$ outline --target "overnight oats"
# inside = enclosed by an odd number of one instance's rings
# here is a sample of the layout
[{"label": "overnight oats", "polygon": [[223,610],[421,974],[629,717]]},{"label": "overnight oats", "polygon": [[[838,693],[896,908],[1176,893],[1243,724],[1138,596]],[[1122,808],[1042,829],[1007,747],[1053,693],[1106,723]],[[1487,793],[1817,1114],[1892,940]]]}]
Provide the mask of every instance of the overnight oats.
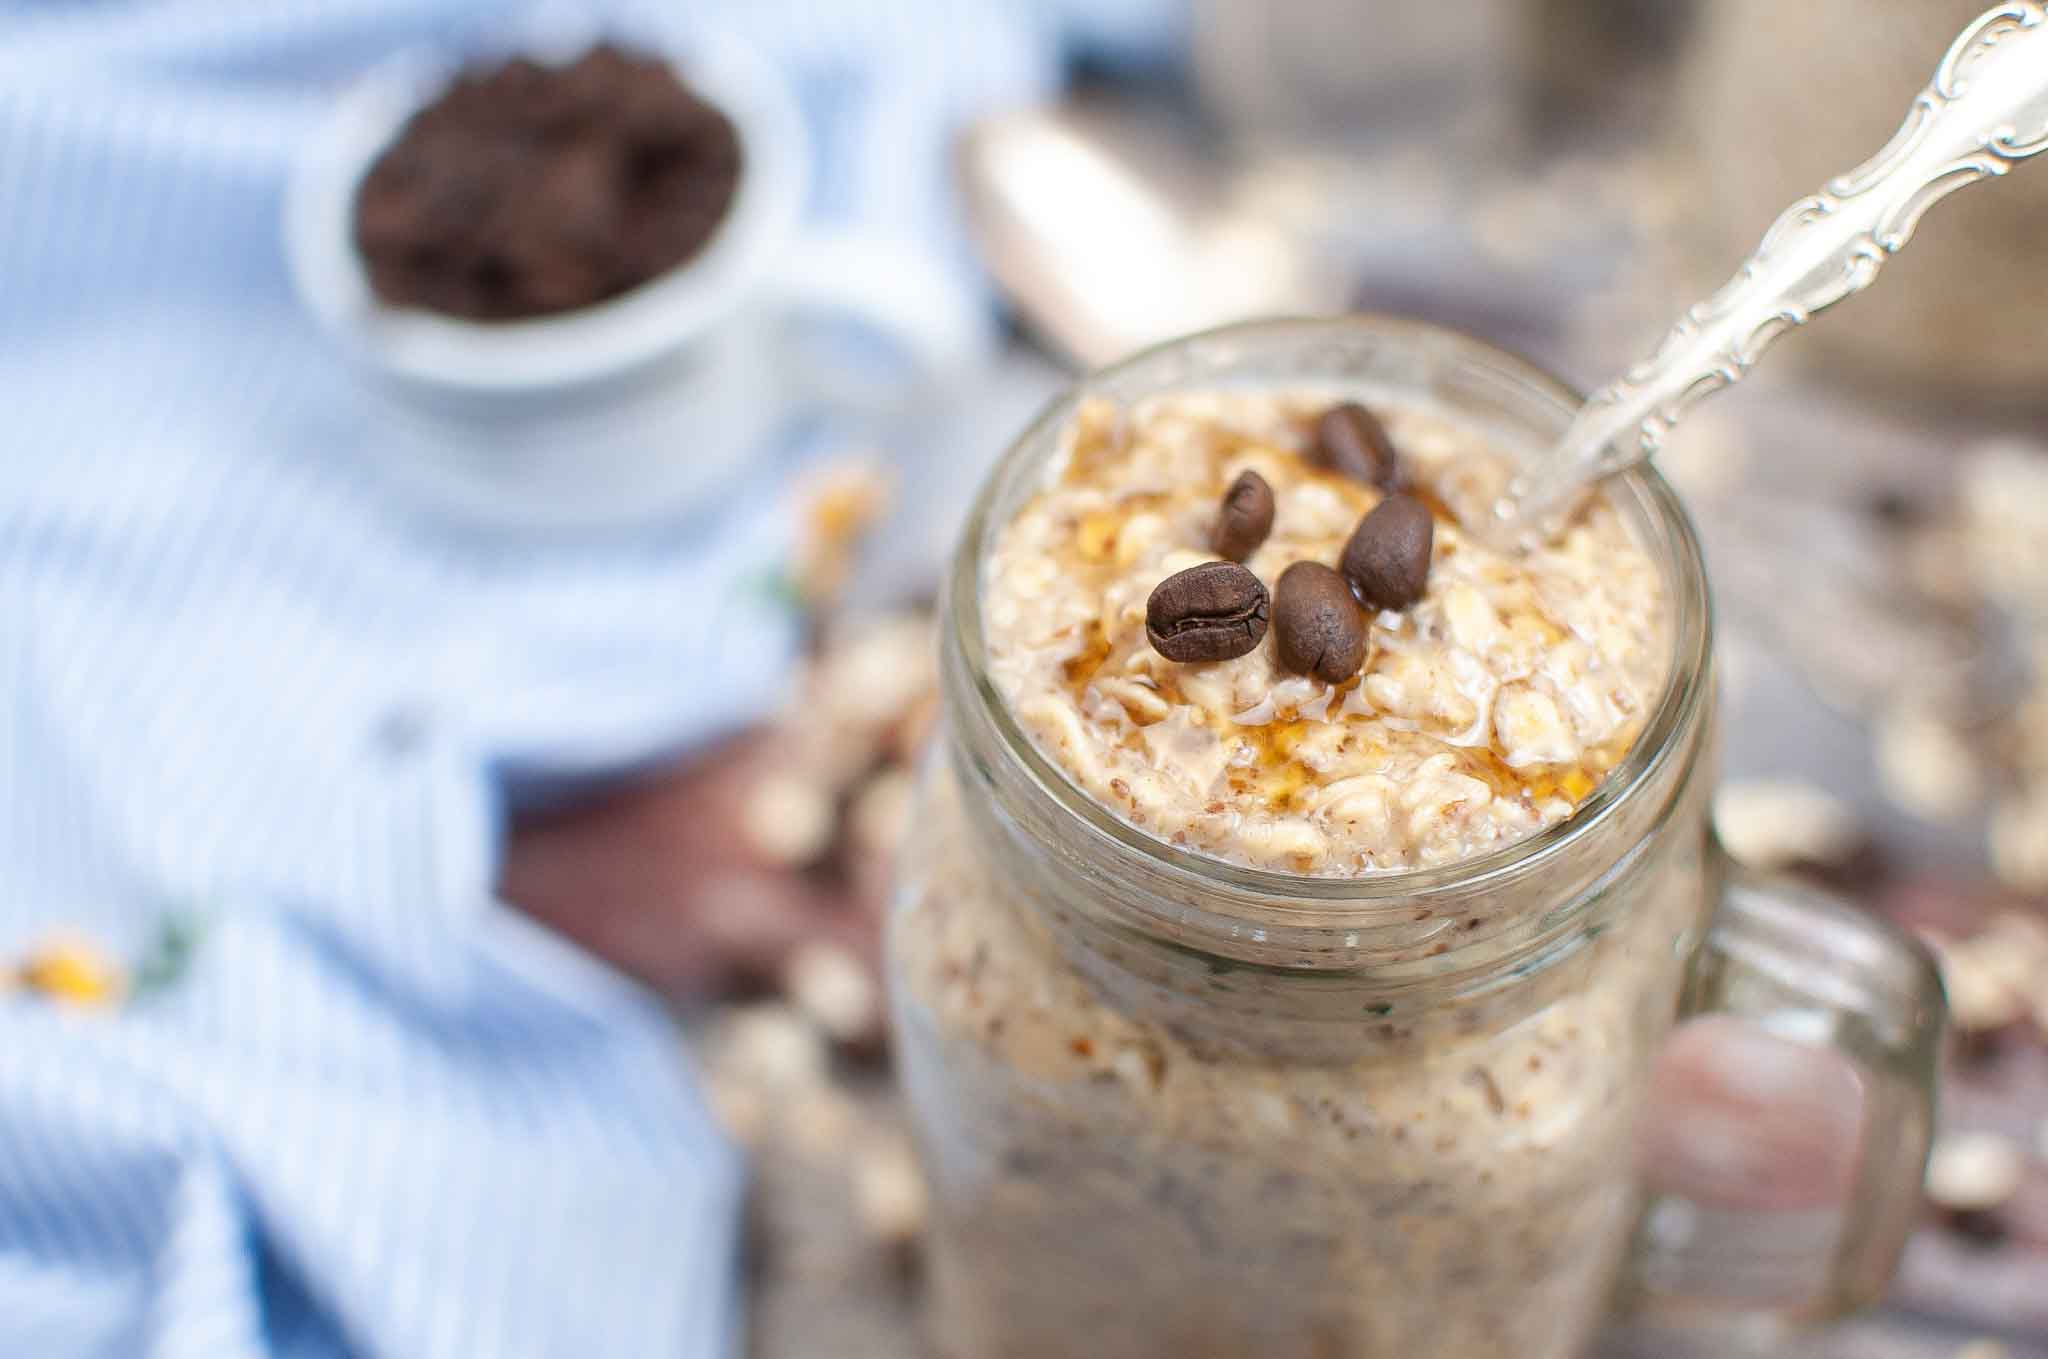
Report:
[{"label": "overnight oats", "polygon": [[[1595,499],[1557,541],[1523,557],[1487,547],[1453,524],[1432,489],[1451,476],[1485,476],[1505,459],[1477,433],[1436,412],[1332,402],[1327,395],[1161,395],[1120,411],[1100,398],[1078,412],[1054,481],[1000,533],[985,572],[983,618],[991,681],[1037,745],[1104,806],[1171,843],[1256,867],[1311,874],[1353,875],[1447,864],[1501,847],[1564,819],[1630,746],[1660,694],[1671,647],[1659,573],[1613,506]],[[1324,669],[1286,663],[1274,598],[1289,570],[1306,561],[1340,577],[1350,538],[1406,505],[1419,519],[1407,581],[1374,582],[1376,613],[1348,601],[1364,651]],[[1265,635],[1240,656],[1189,664],[1161,653],[1148,637],[1148,606],[1170,577],[1214,566],[1253,578],[1268,597]],[[1239,482],[1254,489],[1270,528],[1233,569],[1216,557],[1217,527]],[[1323,450],[1355,439],[1393,449],[1379,487]]]},{"label": "overnight oats", "polygon": [[1718,887],[1705,820],[1712,710],[1697,552],[1659,487],[1633,480],[1590,498],[1546,544],[1508,552],[1467,531],[1455,510],[1486,503],[1550,416],[1473,387],[1492,352],[1431,331],[1364,329],[1366,372],[1315,373],[1329,340],[1310,322],[1310,362],[1249,374],[1233,331],[1215,353],[1142,358],[1042,421],[1000,470],[968,532],[950,603],[947,736],[928,774],[888,940],[902,1070],[933,1191],[932,1330],[946,1359],[1315,1358],[1567,1359],[1605,1312],[1639,1207],[1632,1145],[1651,1060],[1672,1025]]}]

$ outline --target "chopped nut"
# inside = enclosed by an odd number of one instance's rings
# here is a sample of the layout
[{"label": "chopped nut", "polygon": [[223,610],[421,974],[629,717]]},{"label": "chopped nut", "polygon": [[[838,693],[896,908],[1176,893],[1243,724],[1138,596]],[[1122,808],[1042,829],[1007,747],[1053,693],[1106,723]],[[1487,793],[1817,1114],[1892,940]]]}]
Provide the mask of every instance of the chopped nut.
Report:
[{"label": "chopped nut", "polygon": [[878,988],[863,965],[847,950],[825,942],[803,945],[792,959],[785,973],[785,991],[791,1001],[824,1033],[838,1043],[853,1043],[872,1036],[881,1021]]},{"label": "chopped nut", "polygon": [[798,867],[816,861],[830,848],[836,825],[835,809],[828,789],[792,773],[775,772],[759,780],[741,807],[741,830],[751,848],[771,864]]},{"label": "chopped nut", "polygon": [[725,1023],[713,1041],[710,1064],[715,1071],[770,1088],[811,1086],[825,1081],[827,1052],[816,1030],[786,1005],[762,1004],[739,1011]]},{"label": "chopped nut", "polygon": [[2024,1015],[2026,1007],[2023,997],[1981,961],[1981,951],[1966,943],[1943,945],[1937,951],[1945,991],[1948,999],[1951,1018],[1958,1030],[1966,1034],[1989,1032],[2015,1022]]},{"label": "chopped nut", "polygon": [[2001,803],[1995,811],[1988,831],[1991,866],[2001,881],[2018,890],[2028,892],[2048,891],[2048,786],[2043,786]]},{"label": "chopped nut", "polygon": [[893,1139],[871,1145],[863,1150],[855,1168],[854,1187],[856,1207],[864,1227],[876,1242],[894,1246],[914,1241],[922,1235],[927,1217],[927,1189],[922,1175],[909,1149]]},{"label": "chopped nut", "polygon": [[878,735],[912,708],[934,682],[936,663],[933,627],[930,618],[910,614],[862,619],[831,639],[820,658],[805,698],[822,720],[840,722]]},{"label": "chopped nut", "polygon": [[1936,948],[1953,1021],[1962,1033],[1980,1033],[2004,1027],[2048,1005],[2048,994],[2041,993],[2039,980],[2048,970],[2048,924],[2032,914],[2008,910],[1995,917],[1985,928],[1967,939],[1938,941]]},{"label": "chopped nut", "polygon": [[1932,714],[1907,708],[1886,713],[1876,724],[1876,763],[1881,782],[1891,800],[1907,811],[1931,821],[1952,821],[1966,814],[1982,795],[1983,776],[1973,751],[1953,727]]},{"label": "chopped nut", "polygon": [[2011,1139],[1989,1131],[1946,1134],[1935,1142],[1924,1181],[1928,1198],[1942,1208],[1958,1213],[1983,1212],[2003,1206],[2019,1188],[2025,1171],[2023,1155]]},{"label": "chopped nut", "polygon": [[1861,826],[1848,807],[1832,795],[1812,785],[1790,781],[1758,780],[1727,782],[1715,796],[1713,819],[1724,848],[1739,862],[1758,870],[1778,870],[1802,865],[1837,866],[1852,857],[1863,841]]}]

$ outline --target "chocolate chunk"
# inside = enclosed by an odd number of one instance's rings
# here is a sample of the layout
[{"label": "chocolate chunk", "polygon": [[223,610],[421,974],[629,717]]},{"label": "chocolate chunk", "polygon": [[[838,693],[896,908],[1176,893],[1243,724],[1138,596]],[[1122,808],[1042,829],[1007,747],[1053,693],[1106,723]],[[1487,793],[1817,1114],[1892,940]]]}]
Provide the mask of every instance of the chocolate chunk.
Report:
[{"label": "chocolate chunk", "polygon": [[1401,483],[1398,451],[1380,418],[1358,403],[1344,403],[1327,410],[1317,421],[1314,455],[1320,463],[1353,479],[1386,490],[1394,490]]},{"label": "chocolate chunk", "polygon": [[383,302],[479,320],[509,320],[575,310],[615,296],[689,261],[713,238],[737,192],[742,166],[737,130],[725,115],[690,92],[663,59],[601,44],[567,65],[546,65],[522,58],[463,71],[433,102],[419,110],[363,177],[354,202],[353,237],[374,291]]},{"label": "chocolate chunk", "polygon": [[1246,470],[1240,474],[1223,497],[1217,522],[1212,535],[1212,547],[1221,556],[1240,563],[1248,559],[1269,536],[1274,521],[1275,501],[1271,486],[1256,471]]},{"label": "chocolate chunk", "polygon": [[1434,520],[1429,508],[1411,495],[1392,493],[1362,519],[1342,551],[1339,568],[1361,602],[1371,610],[1405,609],[1421,598],[1426,588],[1433,544]]},{"label": "chocolate chunk", "polygon": [[1219,661],[1242,656],[1253,650],[1264,637],[1268,623],[1269,595],[1263,583],[1247,568],[1231,562],[1210,562],[1188,568],[1159,583],[1148,600],[1146,631],[1152,647],[1166,658],[1181,662]]},{"label": "chocolate chunk", "polygon": [[1286,669],[1334,684],[1352,677],[1363,664],[1368,644],[1368,621],[1341,575],[1321,563],[1302,561],[1290,565],[1280,577],[1275,590],[1272,613],[1278,659]]}]

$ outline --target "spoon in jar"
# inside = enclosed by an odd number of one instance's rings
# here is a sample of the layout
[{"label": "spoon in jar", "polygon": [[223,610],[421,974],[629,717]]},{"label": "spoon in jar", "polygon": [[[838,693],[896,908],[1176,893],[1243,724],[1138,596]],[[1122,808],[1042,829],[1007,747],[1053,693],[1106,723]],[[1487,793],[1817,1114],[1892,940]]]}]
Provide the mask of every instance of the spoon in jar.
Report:
[{"label": "spoon in jar", "polygon": [[1503,538],[1522,539],[1544,531],[1591,483],[1653,456],[1666,434],[1696,402],[1745,378],[1770,344],[1835,304],[1871,285],[1885,261],[1906,246],[1926,209],[1966,185],[2002,176],[2015,164],[2048,150],[2048,3],[2025,0],[1998,5],[1972,22],[1955,41],[1892,140],[1871,159],[1783,212],[1733,279],[1715,296],[1688,309],[1650,356],[1590,398],[1550,453],[1522,470],[1494,506],[1494,527]]}]

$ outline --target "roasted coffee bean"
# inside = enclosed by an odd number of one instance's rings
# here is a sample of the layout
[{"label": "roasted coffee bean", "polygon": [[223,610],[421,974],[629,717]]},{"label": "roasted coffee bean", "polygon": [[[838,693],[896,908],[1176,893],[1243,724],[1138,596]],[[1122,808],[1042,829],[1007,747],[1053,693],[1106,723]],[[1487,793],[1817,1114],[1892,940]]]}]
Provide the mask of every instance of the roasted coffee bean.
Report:
[{"label": "roasted coffee bean", "polygon": [[1217,522],[1212,535],[1212,546],[1219,555],[1240,563],[1246,561],[1269,536],[1274,520],[1275,502],[1271,487],[1256,471],[1246,470],[1240,474],[1223,497]]},{"label": "roasted coffee bean", "polygon": [[1253,650],[1264,637],[1268,624],[1269,596],[1264,584],[1248,569],[1232,562],[1209,562],[1180,571],[1159,584],[1148,600],[1146,629],[1149,642],[1161,655],[1178,662],[1220,661],[1242,656]]},{"label": "roasted coffee bean", "polygon": [[1363,405],[1345,402],[1326,411],[1317,421],[1315,456],[1320,463],[1353,479],[1388,491],[1396,488],[1401,480],[1398,452],[1382,421]]},{"label": "roasted coffee bean", "polygon": [[1421,598],[1426,588],[1433,544],[1434,522],[1429,508],[1411,495],[1392,493],[1362,519],[1343,549],[1339,562],[1341,573],[1368,610],[1405,609]]},{"label": "roasted coffee bean", "polygon": [[1318,562],[1300,561],[1289,566],[1276,584],[1272,613],[1278,659],[1287,670],[1335,684],[1352,677],[1362,666],[1368,645],[1368,620],[1341,575]]}]

